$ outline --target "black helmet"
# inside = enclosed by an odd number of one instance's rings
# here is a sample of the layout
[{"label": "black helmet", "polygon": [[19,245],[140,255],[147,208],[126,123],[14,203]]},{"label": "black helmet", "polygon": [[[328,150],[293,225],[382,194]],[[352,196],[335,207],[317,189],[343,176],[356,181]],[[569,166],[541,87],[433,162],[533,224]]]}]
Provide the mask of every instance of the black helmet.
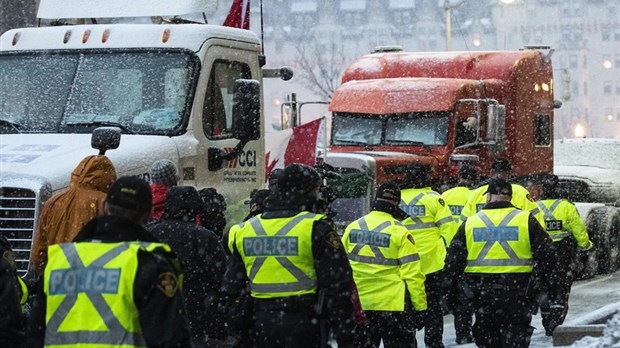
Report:
[{"label": "black helmet", "polygon": [[501,157],[497,157],[492,164],[492,170],[495,171],[500,171],[509,172],[512,170],[512,166],[511,161],[507,158]]},{"label": "black helmet", "polygon": [[477,180],[478,176],[478,175],[476,167],[470,164],[463,164],[459,169],[459,177],[465,179],[475,181],[473,180]]},{"label": "black helmet", "polygon": [[403,183],[402,188],[418,187],[416,188],[428,186],[432,183],[430,177],[432,170],[431,166],[423,164],[415,163],[408,166],[403,179]]},{"label": "black helmet", "polygon": [[375,201],[383,201],[394,206],[399,206],[401,199],[401,191],[399,187],[395,182],[391,181],[387,181],[379,186],[375,197]]},{"label": "black helmet", "polygon": [[280,192],[291,193],[306,194],[310,193],[321,186],[321,177],[315,169],[306,165],[294,163],[288,166],[283,170],[278,179],[278,189]]}]

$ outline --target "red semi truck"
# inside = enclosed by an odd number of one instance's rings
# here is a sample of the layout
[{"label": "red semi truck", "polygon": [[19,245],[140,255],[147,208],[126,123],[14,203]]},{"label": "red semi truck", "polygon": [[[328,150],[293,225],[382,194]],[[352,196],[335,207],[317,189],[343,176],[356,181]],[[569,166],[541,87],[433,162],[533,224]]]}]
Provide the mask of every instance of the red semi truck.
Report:
[{"label": "red semi truck", "polygon": [[341,198],[335,204],[335,209],[347,211],[340,216],[352,216],[368,210],[375,185],[389,179],[400,179],[409,164],[418,162],[431,165],[438,186],[455,183],[460,163],[473,162],[483,177],[488,175],[494,158],[501,156],[512,159],[514,178],[524,184],[536,177],[553,172],[553,150],[552,145],[553,111],[559,104],[553,97],[553,79],[551,57],[553,49],[545,48],[513,51],[412,53],[391,49],[387,52],[380,50],[360,58],[344,70],[341,84],[335,91],[329,108],[332,113],[331,142],[325,161],[345,174],[344,188],[360,184],[346,185],[347,174],[364,173],[368,179],[365,193],[358,189],[355,194],[348,194],[346,189],[339,192]]}]

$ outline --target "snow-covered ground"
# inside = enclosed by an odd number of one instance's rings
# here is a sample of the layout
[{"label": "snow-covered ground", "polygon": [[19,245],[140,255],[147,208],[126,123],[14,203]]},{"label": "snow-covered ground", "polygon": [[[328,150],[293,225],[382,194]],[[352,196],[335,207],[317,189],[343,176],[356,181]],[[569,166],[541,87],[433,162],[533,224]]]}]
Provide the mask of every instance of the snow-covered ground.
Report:
[{"label": "snow-covered ground", "polygon": [[[565,324],[582,322],[595,311],[609,311],[617,302],[620,307],[620,273],[610,275],[602,275],[590,280],[575,282],[572,289],[569,306],[569,310]],[[609,322],[605,335],[601,338],[595,338],[587,337],[575,343],[572,348],[586,348],[620,347],[620,340],[620,315]],[[552,337],[547,337],[541,322],[540,313],[533,318],[532,324],[536,329],[532,335],[531,348],[553,347]],[[452,315],[446,315],[444,319],[444,346],[449,347],[469,348],[477,346],[473,344],[456,345],[455,340],[455,335]],[[423,340],[423,331],[417,333],[418,348],[425,347]]]}]

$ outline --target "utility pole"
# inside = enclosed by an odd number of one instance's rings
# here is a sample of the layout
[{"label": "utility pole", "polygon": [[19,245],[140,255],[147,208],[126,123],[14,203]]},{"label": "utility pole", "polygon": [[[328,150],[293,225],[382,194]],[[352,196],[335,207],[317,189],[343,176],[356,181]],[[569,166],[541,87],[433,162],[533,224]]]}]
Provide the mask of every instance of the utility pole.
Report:
[{"label": "utility pole", "polygon": [[450,0],[444,0],[444,7],[446,26],[445,24],[446,30],[446,51],[451,51],[451,19],[451,15],[452,7],[450,3]]},{"label": "utility pole", "polygon": [[452,9],[462,4],[465,0],[444,0],[444,5],[446,34],[446,50],[449,51],[452,49],[451,22],[452,13]]}]

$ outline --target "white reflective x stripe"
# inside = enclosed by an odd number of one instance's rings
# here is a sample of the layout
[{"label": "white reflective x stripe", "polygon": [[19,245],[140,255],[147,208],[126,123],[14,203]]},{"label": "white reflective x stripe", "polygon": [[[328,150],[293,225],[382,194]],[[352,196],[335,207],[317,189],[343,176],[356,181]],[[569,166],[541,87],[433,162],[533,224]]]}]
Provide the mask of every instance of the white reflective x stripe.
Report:
[{"label": "white reflective x stripe", "polygon": [[447,223],[454,221],[452,216],[448,216],[448,217],[443,218],[437,221],[436,224],[437,226],[441,226]]},{"label": "white reflective x stripe", "polygon": [[[541,200],[536,203],[540,209],[544,214],[544,220],[547,221],[553,220],[557,221],[561,219],[555,218],[554,213],[558,206],[562,201],[560,200],[555,200],[548,209]],[[564,238],[571,236],[571,235],[562,225],[562,230],[556,231],[547,231],[553,241],[558,241]]]},{"label": "white reflective x stripe", "polygon": [[[139,333],[133,332],[128,332],[121,324],[101,294],[91,293],[81,293],[87,297],[94,307],[105,324],[109,331],[66,331],[58,332],[59,328],[77,301],[78,294],[70,294],[65,296],[58,307],[53,313],[46,326],[45,345],[66,345],[87,344],[89,343],[96,344],[146,346],[143,336]],[[84,266],[74,243],[65,243],[59,245],[72,269],[83,269],[89,267],[103,267],[109,262],[128,249],[129,243],[124,243],[119,245],[98,258],[88,266]]]},{"label": "white reflective x stripe", "polygon": [[[467,266],[514,266],[533,265],[533,259],[520,259],[510,246],[506,240],[487,240],[484,246],[475,260],[467,260]],[[506,227],[513,218],[521,212],[515,209],[505,216],[500,223],[496,226],[484,212],[480,212],[477,214],[485,224],[487,228],[492,229],[498,227]],[[508,259],[493,259],[487,260],[486,257],[492,247],[495,243],[499,244],[509,257]]]},{"label": "white reflective x stripe", "polygon": [[421,198],[426,194],[424,193],[420,193],[412,198],[409,202],[405,202],[405,201],[401,199],[401,204],[405,206],[412,206],[416,205]]},{"label": "white reflective x stripe", "polygon": [[[415,216],[416,217],[408,215],[411,219],[412,223],[406,224],[404,225],[409,231],[413,231],[423,229],[431,228],[435,227],[439,227],[445,224],[453,221],[453,217],[451,216],[441,219],[436,222],[423,222],[419,217]],[[401,205],[406,206],[404,207],[411,206],[415,206],[424,195],[429,194],[437,194],[432,192],[425,192],[417,195],[408,203],[401,199]]]},{"label": "white reflective x stripe", "polygon": [[[378,246],[361,243],[357,243],[348,255],[349,259],[354,261],[371,264],[392,266],[396,266],[416,261],[420,259],[419,254],[415,253],[416,254],[407,255],[397,259],[390,258],[386,258],[381,251]],[[358,222],[362,231],[375,232],[381,232],[388,227],[392,225],[392,222],[386,221],[371,229],[368,226],[365,217],[362,217]],[[375,256],[358,255],[360,251],[364,246],[368,246]],[[396,224],[400,224],[397,221]]]},{"label": "white reflective x stripe", "polygon": [[[292,292],[296,291],[309,290],[316,286],[316,280],[312,279],[296,266],[286,257],[275,257],[278,262],[297,279],[297,282],[265,284],[255,283],[255,279],[259,271],[269,256],[261,256],[256,258],[250,270],[249,278],[250,282],[251,290],[257,292]],[[312,213],[306,213],[297,216],[290,221],[275,234],[277,236],[282,236],[286,235],[304,219],[312,219],[317,215]],[[267,236],[267,234],[257,217],[253,217],[249,221],[255,233],[259,236]]]},{"label": "white reflective x stripe", "polygon": [[555,200],[549,208],[546,207],[542,201],[538,201],[537,204],[540,208],[544,214],[544,219],[547,220],[558,220],[554,215],[553,213],[557,207],[561,202],[561,200]]}]

